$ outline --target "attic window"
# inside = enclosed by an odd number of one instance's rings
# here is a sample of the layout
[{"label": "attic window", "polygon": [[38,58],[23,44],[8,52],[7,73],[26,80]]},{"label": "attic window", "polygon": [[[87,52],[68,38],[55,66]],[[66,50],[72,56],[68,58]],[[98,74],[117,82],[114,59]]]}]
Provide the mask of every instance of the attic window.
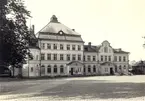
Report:
[{"label": "attic window", "polygon": [[61,29],[58,33],[61,35],[64,34],[64,33]]}]

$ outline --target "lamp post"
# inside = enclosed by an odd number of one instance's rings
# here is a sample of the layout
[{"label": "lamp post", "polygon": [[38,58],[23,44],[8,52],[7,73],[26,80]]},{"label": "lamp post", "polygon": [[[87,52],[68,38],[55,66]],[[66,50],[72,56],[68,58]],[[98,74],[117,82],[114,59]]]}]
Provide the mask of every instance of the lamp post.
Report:
[{"label": "lamp post", "polygon": [[[3,57],[4,57],[2,53],[2,48],[3,48],[3,41],[2,38],[3,38],[3,33],[2,32],[3,31],[3,24],[4,24],[4,20],[7,17],[5,16],[5,5],[7,4],[7,0],[0,0],[0,70],[2,69],[2,67],[4,67],[5,65],[4,65]],[[0,72],[1,72],[1,71]]]}]

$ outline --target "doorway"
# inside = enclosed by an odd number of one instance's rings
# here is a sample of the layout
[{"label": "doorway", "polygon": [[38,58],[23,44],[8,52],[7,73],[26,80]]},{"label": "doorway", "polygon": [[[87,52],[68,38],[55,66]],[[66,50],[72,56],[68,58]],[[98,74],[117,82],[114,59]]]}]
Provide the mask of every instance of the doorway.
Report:
[{"label": "doorway", "polygon": [[73,68],[71,68],[71,72],[70,70],[71,75],[73,75]]},{"label": "doorway", "polygon": [[110,68],[110,74],[113,75],[114,75],[114,73],[113,68]]}]

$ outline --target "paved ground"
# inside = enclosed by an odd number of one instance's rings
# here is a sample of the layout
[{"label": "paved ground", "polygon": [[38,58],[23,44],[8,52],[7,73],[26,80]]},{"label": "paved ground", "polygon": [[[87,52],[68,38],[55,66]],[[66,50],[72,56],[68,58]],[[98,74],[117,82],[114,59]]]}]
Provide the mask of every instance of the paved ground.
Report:
[{"label": "paved ground", "polygon": [[93,101],[121,101],[145,101],[145,76],[98,76],[94,77],[88,77],[68,78],[49,80],[44,80],[18,81],[6,82],[8,81],[0,82],[0,101]]}]

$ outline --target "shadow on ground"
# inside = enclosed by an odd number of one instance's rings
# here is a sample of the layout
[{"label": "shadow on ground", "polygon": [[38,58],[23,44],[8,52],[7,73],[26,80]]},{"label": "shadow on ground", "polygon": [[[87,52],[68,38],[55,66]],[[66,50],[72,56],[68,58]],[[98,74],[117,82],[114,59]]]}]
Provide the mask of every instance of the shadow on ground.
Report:
[{"label": "shadow on ground", "polygon": [[110,98],[130,98],[141,97],[145,96],[145,83],[112,83],[102,82],[88,80],[82,81],[78,80],[80,81],[70,81],[69,83],[55,87],[56,88],[49,89],[44,91],[39,94],[33,95],[33,97],[44,96],[49,96],[58,98],[62,98],[64,99],[70,97],[78,97],[82,99],[95,98],[107,99]]}]

